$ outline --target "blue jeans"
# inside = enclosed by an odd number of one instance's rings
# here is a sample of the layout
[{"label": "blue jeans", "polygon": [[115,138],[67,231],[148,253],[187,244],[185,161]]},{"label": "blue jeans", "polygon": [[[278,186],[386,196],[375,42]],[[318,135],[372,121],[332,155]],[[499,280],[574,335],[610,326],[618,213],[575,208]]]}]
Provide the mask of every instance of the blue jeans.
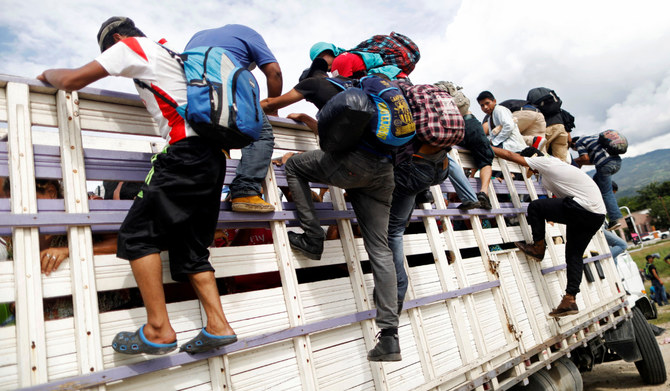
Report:
[{"label": "blue jeans", "polygon": [[[440,166],[415,158],[397,165],[394,170],[395,186],[389,219],[388,234],[388,243],[393,255],[393,261],[395,265],[397,283],[398,305],[403,303],[408,286],[408,279],[404,264],[403,235],[408,222],[414,209],[416,195],[426,190],[431,186],[441,183],[453,169],[451,158],[448,166],[445,170]],[[458,170],[463,171],[459,166],[454,165]]]},{"label": "blue jeans", "polygon": [[242,155],[236,170],[236,175],[230,186],[231,198],[235,198],[261,195],[261,185],[265,178],[270,164],[274,145],[274,138],[271,125],[268,120],[266,115],[263,113],[263,126],[258,139],[242,149]]},{"label": "blue jeans", "polygon": [[388,158],[377,156],[361,150],[342,153],[331,153],[320,150],[314,150],[292,156],[286,163],[285,168],[288,185],[292,194],[301,226],[307,236],[322,241],[325,236],[314,206],[309,182],[325,183],[346,189],[353,207],[363,238],[365,248],[368,253],[375,285],[374,296],[377,309],[376,323],[380,329],[394,328],[398,326],[397,288],[393,255],[388,244],[388,232],[389,216],[394,185],[393,167]]},{"label": "blue jeans", "polygon": [[615,221],[623,217],[620,211],[612,189],[612,180],[611,176],[618,172],[621,166],[621,158],[610,160],[600,166],[596,166],[596,173],[592,178],[599,188],[603,198],[607,211],[607,215],[610,221]]},{"label": "blue jeans", "polygon": [[453,185],[458,196],[461,202],[468,200],[475,202],[479,201],[468,179],[463,170],[450,155],[449,158],[449,168],[448,177]]},{"label": "blue jeans", "polygon": [[627,248],[627,243],[622,239],[618,236],[612,232],[605,230],[607,229],[602,229],[613,257],[616,265],[617,263],[617,257],[624,252]]}]

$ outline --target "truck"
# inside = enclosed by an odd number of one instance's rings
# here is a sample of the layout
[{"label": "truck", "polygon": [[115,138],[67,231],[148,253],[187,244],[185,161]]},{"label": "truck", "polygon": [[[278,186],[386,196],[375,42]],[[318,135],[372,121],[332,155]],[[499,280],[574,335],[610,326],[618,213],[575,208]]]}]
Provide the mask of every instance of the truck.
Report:
[{"label": "truck", "polygon": [[[104,296],[131,297],[137,289],[128,262],[92,250],[95,235],[116,233],[132,201],[89,198],[88,190],[103,181],[141,182],[150,168],[150,156],[163,148],[156,126],[136,95],[90,88],[72,92],[60,91],[35,80],[0,74],[0,125],[0,177],[10,179],[11,198],[0,198],[0,235],[12,241],[12,259],[0,263],[0,301],[12,309],[15,322],[0,328],[0,390],[106,389],[237,390],[457,390],[554,389],[560,384],[579,390],[582,371],[616,358],[635,362],[644,383],[659,384],[667,380],[659,347],[644,316],[650,313],[640,300],[631,300],[628,276],[623,280],[601,233],[594,236],[585,255],[578,314],[555,319],[546,314],[559,303],[566,282],[565,227],[556,223],[547,225],[547,254],[541,263],[528,258],[514,247],[514,241],[532,240],[525,213],[530,200],[551,195],[539,183],[526,177],[524,167],[496,159],[492,169],[501,177],[489,186],[492,209],[458,210],[453,187],[448,181],[430,189],[434,201],[417,204],[403,241],[410,286],[400,316],[399,332],[402,362],[367,362],[365,353],[375,345],[373,281],[362,240],[356,233],[356,217],[341,188],[329,187],[330,201],[316,203],[323,226],[337,227],[338,237],[327,240],[321,261],[310,260],[289,248],[286,230],[298,227],[295,206],[283,198],[281,188],[287,186],[283,167],[271,166],[264,181],[264,196],[276,209],[272,214],[245,214],[232,212],[228,201],[221,202],[218,230],[264,229],[272,236],[269,244],[211,247],[209,257],[221,286],[221,303],[239,339],[236,343],[198,355],[176,352],[163,356],[128,356],[115,353],[110,345],[116,332],[137,329],[146,321],[143,307],[130,299],[114,309],[104,305]],[[191,290],[170,278],[166,254],[161,254],[168,309],[180,343],[194,337],[205,324],[204,312]],[[275,156],[319,148],[314,135],[304,125],[285,118],[270,117],[275,137]],[[48,276],[40,273],[40,240],[46,235],[65,235],[70,258]],[[35,179],[59,180],[64,194],[58,199],[36,199]],[[475,168],[468,150],[453,148],[450,154],[463,168]],[[226,184],[231,182],[240,152],[233,150],[227,164]],[[55,300],[73,311],[55,316],[44,312]],[[316,191],[327,187],[314,182]]]}]

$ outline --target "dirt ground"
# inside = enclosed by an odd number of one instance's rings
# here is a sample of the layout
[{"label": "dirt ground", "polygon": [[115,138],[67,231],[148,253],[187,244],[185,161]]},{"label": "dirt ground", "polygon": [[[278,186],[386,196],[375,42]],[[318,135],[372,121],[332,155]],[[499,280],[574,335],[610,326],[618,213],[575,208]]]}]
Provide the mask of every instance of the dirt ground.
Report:
[{"label": "dirt ground", "polygon": [[[583,382],[585,391],[626,390],[653,391],[670,391],[670,380],[666,381],[663,385],[650,386],[643,383],[634,364],[621,361],[616,361],[595,366],[593,372],[586,372],[582,373]],[[670,378],[670,322],[657,325],[667,330],[660,336],[656,337],[660,347],[666,367],[666,372]],[[670,306],[657,307],[660,313],[670,313]]]}]

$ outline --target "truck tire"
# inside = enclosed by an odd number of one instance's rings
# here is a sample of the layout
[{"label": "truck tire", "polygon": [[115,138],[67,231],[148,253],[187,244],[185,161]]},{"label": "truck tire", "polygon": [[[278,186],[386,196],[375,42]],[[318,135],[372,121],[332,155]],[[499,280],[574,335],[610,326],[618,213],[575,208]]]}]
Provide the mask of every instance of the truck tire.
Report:
[{"label": "truck tire", "polygon": [[553,363],[550,370],[545,369],[541,369],[535,373],[528,377],[529,384],[525,386],[518,384],[511,388],[511,391],[583,391],[583,383],[581,374],[576,366],[571,360],[566,357],[562,357]]},{"label": "truck tire", "polygon": [[636,367],[643,381],[647,384],[661,384],[665,382],[667,378],[665,366],[661,352],[655,337],[650,327],[642,313],[638,308],[633,308],[633,315],[632,319],[636,342],[643,359],[635,362]]}]

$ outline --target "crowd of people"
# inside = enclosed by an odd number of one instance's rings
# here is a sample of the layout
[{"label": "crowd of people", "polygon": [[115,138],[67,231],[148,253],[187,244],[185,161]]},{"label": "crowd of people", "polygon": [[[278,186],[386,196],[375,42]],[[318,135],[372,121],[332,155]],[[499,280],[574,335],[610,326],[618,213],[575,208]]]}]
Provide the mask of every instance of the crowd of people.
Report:
[{"label": "crowd of people", "polygon": [[[271,162],[275,138],[266,115],[304,99],[323,111],[346,92],[349,98],[368,84],[378,85],[376,112],[365,118],[364,131],[350,150],[316,150],[288,155],[275,163],[285,165],[289,194],[296,206],[301,232],[288,232],[288,240],[292,249],[315,261],[322,257],[326,235],[316,212],[310,181],[345,188],[348,201],[352,204],[374,278],[374,299],[379,332],[377,344],[366,356],[370,361],[400,361],[398,322],[408,284],[404,263],[403,236],[416,202],[422,200],[427,189],[448,179],[454,184],[460,210],[493,208],[489,193],[494,156],[516,162],[541,178],[541,183],[557,197],[534,200],[528,205],[528,218],[534,242],[516,244],[530,259],[543,260],[546,246],[545,221],[567,224],[566,260],[568,281],[564,298],[549,315],[557,317],[578,313],[575,301],[582,277],[582,256],[593,235],[602,227],[607,212],[613,230],[619,211],[611,192],[611,176],[620,166],[620,158],[599,150],[589,137],[569,138],[575,119],[562,108],[556,92],[545,88],[532,88],[526,98],[499,103],[491,92],[483,91],[476,97],[485,119],[477,120],[461,87],[449,82],[413,86],[408,77],[421,56],[417,46],[408,38],[398,33],[376,36],[347,51],[332,43],[316,42],[308,52],[312,61],[293,88],[282,95],[283,81],[280,65],[260,34],[247,26],[228,25],[195,33],[184,50],[205,46],[224,48],[243,69],[258,66],[267,80],[267,98],[260,100],[263,127],[258,138],[243,148],[235,178],[230,186],[232,209],[238,212],[272,212],[275,208],[263,199],[261,186]],[[144,184],[130,192],[135,199],[118,233],[116,255],[129,261],[147,313],[147,323],[134,332],[119,332],[111,343],[115,351],[125,354],[164,354],[177,349],[176,334],[168,317],[159,252],[168,250],[172,279],[191,283],[206,313],[206,324],[195,338],[181,345],[180,350],[197,354],[238,340],[223,311],[208,249],[213,243],[225,246],[237,241],[272,243],[267,231],[216,230],[227,157],[221,148],[199,136],[197,127],[185,119],[177,108],[187,103],[187,83],[181,63],[162,44],[148,39],[128,17],[112,17],[103,23],[96,37],[101,53],[96,59],[76,69],[48,69],[37,78],[62,90],[76,90],[107,76],[121,76],[136,79],[137,90],[168,146],[152,159],[152,168]],[[467,175],[448,152],[456,145],[470,150],[476,166],[468,175],[479,173],[480,189],[473,189]],[[323,136],[323,119],[296,112],[287,117],[305,123],[317,136]],[[417,133],[401,146],[384,143],[383,137]],[[576,165],[596,164],[597,178],[590,178]],[[388,127],[382,137],[369,130],[374,122]],[[48,258],[58,257],[45,273],[63,261],[55,250],[48,250]],[[124,184],[109,184],[110,193],[123,194]],[[568,147],[574,147],[579,155],[572,166]],[[388,90],[394,92],[391,103],[379,101]],[[394,120],[384,125],[384,114]]]}]

